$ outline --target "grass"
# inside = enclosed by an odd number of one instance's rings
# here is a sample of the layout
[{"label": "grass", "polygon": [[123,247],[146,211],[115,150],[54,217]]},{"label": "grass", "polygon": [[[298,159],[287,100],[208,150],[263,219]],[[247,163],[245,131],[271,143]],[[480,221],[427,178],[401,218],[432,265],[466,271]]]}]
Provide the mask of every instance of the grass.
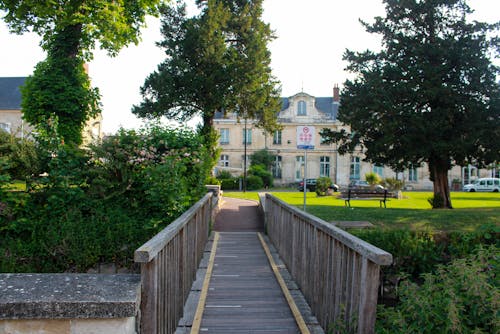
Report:
[{"label": "grass", "polygon": [[[474,231],[480,226],[486,224],[495,224],[500,227],[500,193],[475,193],[453,192],[451,196],[454,210],[432,210],[427,200],[433,194],[429,192],[404,192],[404,199],[392,199],[387,204],[387,209],[379,208],[379,201],[361,200],[351,202],[352,208],[345,208],[343,200],[331,196],[317,197],[315,193],[307,193],[307,212],[330,222],[337,221],[368,221],[377,226],[388,228],[408,228],[416,230],[447,231]],[[303,205],[303,193],[295,192],[272,192],[272,194],[290,204],[302,209]],[[258,192],[224,192],[224,196],[254,200],[258,200]]]},{"label": "grass", "polygon": [[10,190],[17,191],[25,191],[26,189],[26,183],[27,182],[23,181],[14,180],[14,181],[9,183],[6,187]]}]

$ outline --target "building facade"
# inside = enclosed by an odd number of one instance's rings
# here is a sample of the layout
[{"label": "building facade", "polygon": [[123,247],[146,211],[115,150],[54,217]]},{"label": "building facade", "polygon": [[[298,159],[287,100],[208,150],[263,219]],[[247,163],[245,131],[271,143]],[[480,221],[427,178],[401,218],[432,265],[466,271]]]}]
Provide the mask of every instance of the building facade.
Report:
[{"label": "building facade", "polygon": [[[351,180],[364,180],[367,173],[375,172],[383,178],[397,178],[404,181],[407,189],[424,190],[432,190],[432,183],[429,179],[429,173],[426,165],[409,169],[399,174],[386,166],[379,166],[363,161],[363,152],[359,151],[344,155],[339,155],[335,144],[325,144],[319,134],[322,128],[327,128],[337,131],[349,128],[339,122],[337,118],[340,103],[338,86],[334,86],[332,97],[315,97],[302,92],[287,98],[282,98],[282,108],[277,118],[283,129],[272,134],[265,133],[262,129],[256,128],[253,120],[238,119],[238,115],[233,113],[215,115],[214,127],[220,136],[219,142],[221,150],[221,155],[216,171],[225,170],[236,176],[243,174],[245,155],[247,159],[247,169],[250,164],[250,156],[255,152],[265,148],[275,155],[275,162],[272,170],[275,186],[293,186],[303,178],[305,172],[307,178],[329,177],[336,184],[342,187],[347,186]],[[455,180],[459,180],[461,186],[476,178],[494,175],[496,171],[480,170],[472,166],[462,167],[454,167],[449,174],[450,184]],[[297,128],[304,126],[313,127],[315,132],[314,149],[307,150],[307,168],[304,162],[306,157],[305,150],[297,148],[298,141]]]},{"label": "building facade", "polygon": [[[22,118],[21,101],[21,95],[20,88],[24,83],[26,77],[0,77],[0,129],[1,129],[18,137],[29,137],[33,131],[33,127]],[[102,117],[100,115],[87,121],[87,122],[82,134],[83,144],[85,145],[102,138]]]}]

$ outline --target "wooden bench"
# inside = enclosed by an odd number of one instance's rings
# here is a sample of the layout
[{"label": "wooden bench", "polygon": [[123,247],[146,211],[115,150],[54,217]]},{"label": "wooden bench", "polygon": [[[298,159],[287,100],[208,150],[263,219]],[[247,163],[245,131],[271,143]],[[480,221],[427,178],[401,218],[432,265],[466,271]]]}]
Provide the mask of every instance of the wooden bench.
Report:
[{"label": "wooden bench", "polygon": [[341,199],[345,199],[345,206],[351,207],[350,202],[352,200],[379,200],[380,206],[384,205],[384,208],[386,208],[386,202],[389,201],[388,196],[388,190],[363,189],[350,189],[346,192],[341,192]]}]

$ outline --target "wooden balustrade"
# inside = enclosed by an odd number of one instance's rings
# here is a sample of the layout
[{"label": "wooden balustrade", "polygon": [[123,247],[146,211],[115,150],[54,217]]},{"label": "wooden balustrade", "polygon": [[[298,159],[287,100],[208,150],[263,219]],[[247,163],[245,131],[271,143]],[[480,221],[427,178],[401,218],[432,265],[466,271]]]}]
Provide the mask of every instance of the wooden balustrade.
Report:
[{"label": "wooden balustrade", "polygon": [[266,194],[265,208],[267,233],[308,302],[321,325],[326,330],[333,324],[343,321],[349,330],[357,329],[357,333],[362,334],[373,333],[375,324],[380,265],[392,264],[392,255],[318,218],[289,205],[270,194]]},{"label": "wooden balustrade", "polygon": [[212,193],[208,193],[199,201],[177,219],[134,252],[135,262],[141,263],[141,281],[140,334],[173,334],[183,313],[183,308],[193,282],[208,239],[211,215]]}]

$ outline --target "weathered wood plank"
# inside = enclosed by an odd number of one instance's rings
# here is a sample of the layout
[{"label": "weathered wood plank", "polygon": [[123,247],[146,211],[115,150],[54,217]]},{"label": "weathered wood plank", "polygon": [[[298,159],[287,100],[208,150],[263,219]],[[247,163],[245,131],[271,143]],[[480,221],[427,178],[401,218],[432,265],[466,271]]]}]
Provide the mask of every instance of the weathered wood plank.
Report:
[{"label": "weathered wood plank", "polygon": [[212,193],[207,193],[203,198],[191,207],[172,223],[135,251],[134,256],[134,262],[143,263],[151,261],[165,246],[170,240],[176,236],[180,229],[182,229],[195,215],[200,210],[208,203],[212,197]]},{"label": "weathered wood plank", "polygon": [[[357,252],[363,256],[380,265],[388,265],[392,263],[392,255],[385,251],[368,243],[363,240],[356,237],[339,228],[335,227],[321,219],[298,209],[287,204],[283,201],[267,193],[265,198],[277,203],[281,206],[285,206],[289,210],[295,215],[305,220],[316,228],[325,232]],[[266,207],[271,207],[267,203]],[[274,239],[271,240],[275,243]]]}]

